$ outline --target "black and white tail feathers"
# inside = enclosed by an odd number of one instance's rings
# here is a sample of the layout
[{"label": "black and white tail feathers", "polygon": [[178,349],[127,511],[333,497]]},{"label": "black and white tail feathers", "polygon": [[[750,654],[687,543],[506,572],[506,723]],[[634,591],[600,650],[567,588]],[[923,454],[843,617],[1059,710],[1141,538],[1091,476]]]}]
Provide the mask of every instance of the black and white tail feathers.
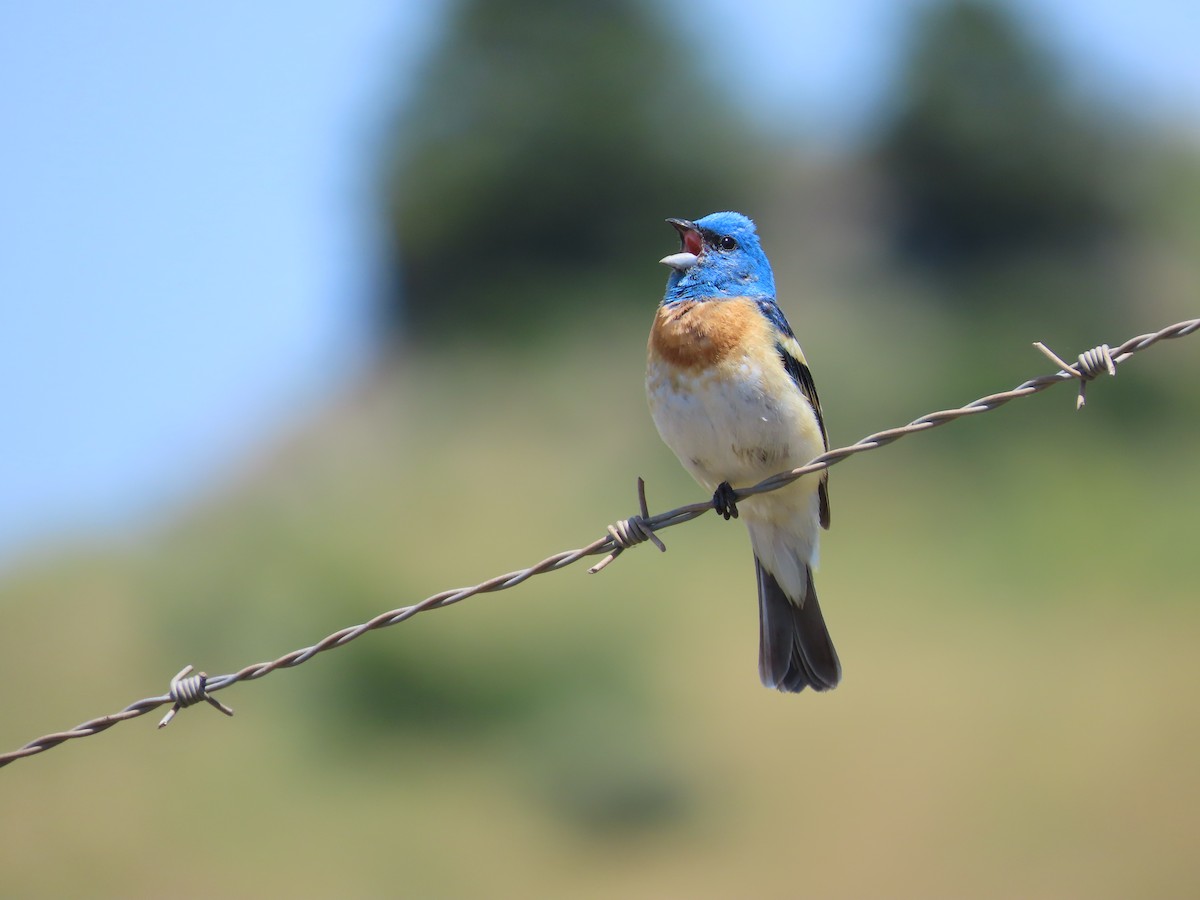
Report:
[{"label": "black and white tail feathers", "polygon": [[808,687],[820,692],[836,687],[841,678],[841,666],[821,612],[812,578],[811,568],[806,566],[806,594],[801,604],[793,603],[786,595],[773,575],[766,571],[756,557],[760,618],[760,677],[764,685],[785,692],[798,692]]}]

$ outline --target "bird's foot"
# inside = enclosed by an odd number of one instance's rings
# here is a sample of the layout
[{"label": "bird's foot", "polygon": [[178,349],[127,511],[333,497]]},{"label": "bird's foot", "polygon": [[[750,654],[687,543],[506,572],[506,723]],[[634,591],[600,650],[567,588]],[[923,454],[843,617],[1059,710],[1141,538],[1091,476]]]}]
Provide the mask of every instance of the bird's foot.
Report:
[{"label": "bird's foot", "polygon": [[738,517],[736,493],[728,481],[721,483],[713,494],[712,504],[717,513],[727,520]]}]

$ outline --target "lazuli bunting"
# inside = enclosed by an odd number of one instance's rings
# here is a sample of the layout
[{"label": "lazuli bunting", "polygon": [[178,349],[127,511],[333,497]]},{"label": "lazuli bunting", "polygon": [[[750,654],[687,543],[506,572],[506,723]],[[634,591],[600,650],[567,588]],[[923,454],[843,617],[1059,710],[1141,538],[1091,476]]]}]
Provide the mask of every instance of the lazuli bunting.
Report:
[{"label": "lazuli bunting", "polygon": [[734,502],[733,489],[752,485],[775,473],[802,466],[829,447],[812,374],[791,328],[777,304],[773,274],[752,220],[736,212],[718,212],[698,220],[668,219],[681,236],[681,251],[660,261],[672,269],[649,337],[646,389],[652,416],[662,438],[694,478],[713,495],[713,504],[726,519],[739,515],[747,525],[756,562],[760,619],[760,678],[766,686],[789,692],[832,689],[839,683],[842,669],[819,606],[812,576],[820,527],[829,528],[828,471],[810,474],[780,489]]}]

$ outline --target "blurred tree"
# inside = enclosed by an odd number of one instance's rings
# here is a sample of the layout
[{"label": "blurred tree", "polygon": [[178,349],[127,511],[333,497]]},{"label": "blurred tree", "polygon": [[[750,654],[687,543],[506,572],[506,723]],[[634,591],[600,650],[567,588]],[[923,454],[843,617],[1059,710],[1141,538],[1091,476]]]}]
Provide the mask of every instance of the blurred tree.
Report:
[{"label": "blurred tree", "polygon": [[749,207],[746,190],[757,167],[746,148],[752,137],[714,81],[726,72],[705,71],[684,53],[654,9],[632,0],[601,4],[586,0],[461,0],[452,12],[446,38],[392,135],[385,173],[386,209],[396,275],[380,306],[383,331],[391,342],[451,332],[522,336],[540,323],[570,319],[590,301],[634,305],[651,303],[635,278],[670,248],[674,236],[662,221],[667,215],[697,216],[725,207]]},{"label": "blurred tree", "polygon": [[956,269],[982,262],[1001,262],[1035,249],[1085,247],[1110,231],[1119,218],[1110,153],[1117,131],[1088,118],[1066,94],[1052,58],[1019,25],[1007,9],[989,0],[948,0],[920,12],[898,82],[893,114],[885,125],[879,145],[881,164],[896,204],[894,226],[897,247],[906,258],[921,265]]}]

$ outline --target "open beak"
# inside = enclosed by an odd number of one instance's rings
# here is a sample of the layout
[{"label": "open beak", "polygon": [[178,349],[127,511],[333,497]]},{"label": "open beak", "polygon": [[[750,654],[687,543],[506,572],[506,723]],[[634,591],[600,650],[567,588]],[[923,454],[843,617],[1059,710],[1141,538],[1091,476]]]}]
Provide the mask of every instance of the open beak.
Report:
[{"label": "open beak", "polygon": [[659,262],[683,273],[695,265],[703,248],[703,240],[696,225],[689,220],[677,218],[667,218],[667,222],[676,228],[681,238],[681,251],[663,258]]}]

